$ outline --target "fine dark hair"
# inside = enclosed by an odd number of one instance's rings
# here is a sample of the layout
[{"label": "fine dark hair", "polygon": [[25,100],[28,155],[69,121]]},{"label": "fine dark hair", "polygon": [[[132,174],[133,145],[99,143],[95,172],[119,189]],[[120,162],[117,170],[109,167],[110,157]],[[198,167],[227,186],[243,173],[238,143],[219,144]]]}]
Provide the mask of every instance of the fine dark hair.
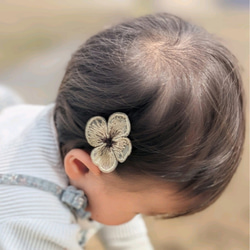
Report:
[{"label": "fine dark hair", "polygon": [[69,62],[57,96],[54,116],[62,158],[73,148],[78,148],[91,151],[92,147],[87,143],[85,136],[85,127],[88,120],[94,116],[102,116],[107,119],[112,113],[119,111],[127,114],[131,123],[131,132],[129,136],[133,147],[131,154],[124,163],[118,165],[115,173],[123,178],[134,176],[151,176],[163,182],[175,184],[177,193],[184,195],[185,199],[199,197],[201,201],[188,210],[186,214],[197,212],[212,204],[220,195],[230,181],[236,170],[240,160],[243,146],[245,129],[242,81],[239,71],[237,61],[230,51],[218,41],[215,37],[199,27],[189,23],[176,16],[165,13],[153,14],[130,20],[107,29],[91,37],[75,52]]}]

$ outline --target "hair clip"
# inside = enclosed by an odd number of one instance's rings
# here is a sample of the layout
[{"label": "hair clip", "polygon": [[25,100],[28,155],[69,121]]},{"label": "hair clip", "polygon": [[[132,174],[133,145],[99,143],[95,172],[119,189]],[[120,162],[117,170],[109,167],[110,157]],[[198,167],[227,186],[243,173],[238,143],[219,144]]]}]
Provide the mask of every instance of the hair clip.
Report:
[{"label": "hair clip", "polygon": [[117,112],[112,114],[109,118],[107,124],[105,119],[100,116],[96,116],[89,119],[86,125],[85,131],[85,135],[88,142],[94,149],[92,150],[90,155],[93,162],[102,172],[107,173],[114,171],[118,164],[118,162],[123,163],[131,153],[132,149],[131,141],[127,136],[129,135],[131,128],[130,122],[128,117],[125,113]]}]

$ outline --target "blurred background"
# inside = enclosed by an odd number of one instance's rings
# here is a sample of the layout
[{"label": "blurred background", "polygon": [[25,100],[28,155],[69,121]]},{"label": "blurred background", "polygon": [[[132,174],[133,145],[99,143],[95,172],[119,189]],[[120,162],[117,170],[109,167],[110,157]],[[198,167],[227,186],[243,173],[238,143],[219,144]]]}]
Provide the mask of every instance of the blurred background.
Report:
[{"label": "blurred background", "polygon": [[[41,1],[23,0],[0,0],[0,82],[17,90],[27,102],[35,104],[47,104],[55,100],[56,93],[64,72],[67,62],[74,51],[90,36],[103,29],[129,18],[155,12],[164,11],[180,16],[186,20],[204,27],[210,32],[216,34],[221,40],[237,57],[241,66],[243,79],[245,85],[247,104],[249,108],[249,5],[248,0],[168,0],[82,0],[45,0]],[[230,184],[219,200],[205,211],[186,217],[160,221],[150,217],[145,217],[150,237],[156,250],[242,250],[249,249],[249,152],[249,126],[247,126],[247,134],[244,153],[241,164]],[[87,245],[87,250],[103,250],[97,239],[93,237]],[[247,121],[249,125],[249,111],[247,107]]]}]

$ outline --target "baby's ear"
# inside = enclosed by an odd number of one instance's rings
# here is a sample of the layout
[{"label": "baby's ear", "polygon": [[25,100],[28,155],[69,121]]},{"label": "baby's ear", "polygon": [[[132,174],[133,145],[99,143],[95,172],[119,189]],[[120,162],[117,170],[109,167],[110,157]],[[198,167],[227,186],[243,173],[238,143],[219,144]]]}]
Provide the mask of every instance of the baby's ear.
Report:
[{"label": "baby's ear", "polygon": [[93,164],[89,154],[85,151],[80,149],[71,149],[66,155],[64,159],[64,165],[66,173],[70,179],[74,180],[78,180],[82,178],[87,173],[91,172],[95,175],[99,175],[102,173],[101,172],[97,166]]}]

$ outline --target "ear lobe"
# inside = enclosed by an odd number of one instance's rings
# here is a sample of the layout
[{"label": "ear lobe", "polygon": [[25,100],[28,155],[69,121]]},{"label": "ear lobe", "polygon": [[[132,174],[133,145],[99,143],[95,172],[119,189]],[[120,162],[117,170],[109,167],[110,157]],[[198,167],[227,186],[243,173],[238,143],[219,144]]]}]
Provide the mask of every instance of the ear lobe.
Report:
[{"label": "ear lobe", "polygon": [[99,175],[102,173],[101,172],[97,166],[93,164],[89,154],[85,151],[80,149],[71,149],[66,155],[64,159],[64,162],[65,170],[69,178],[73,180],[77,180],[83,177],[86,173],[91,172],[95,175]]}]

